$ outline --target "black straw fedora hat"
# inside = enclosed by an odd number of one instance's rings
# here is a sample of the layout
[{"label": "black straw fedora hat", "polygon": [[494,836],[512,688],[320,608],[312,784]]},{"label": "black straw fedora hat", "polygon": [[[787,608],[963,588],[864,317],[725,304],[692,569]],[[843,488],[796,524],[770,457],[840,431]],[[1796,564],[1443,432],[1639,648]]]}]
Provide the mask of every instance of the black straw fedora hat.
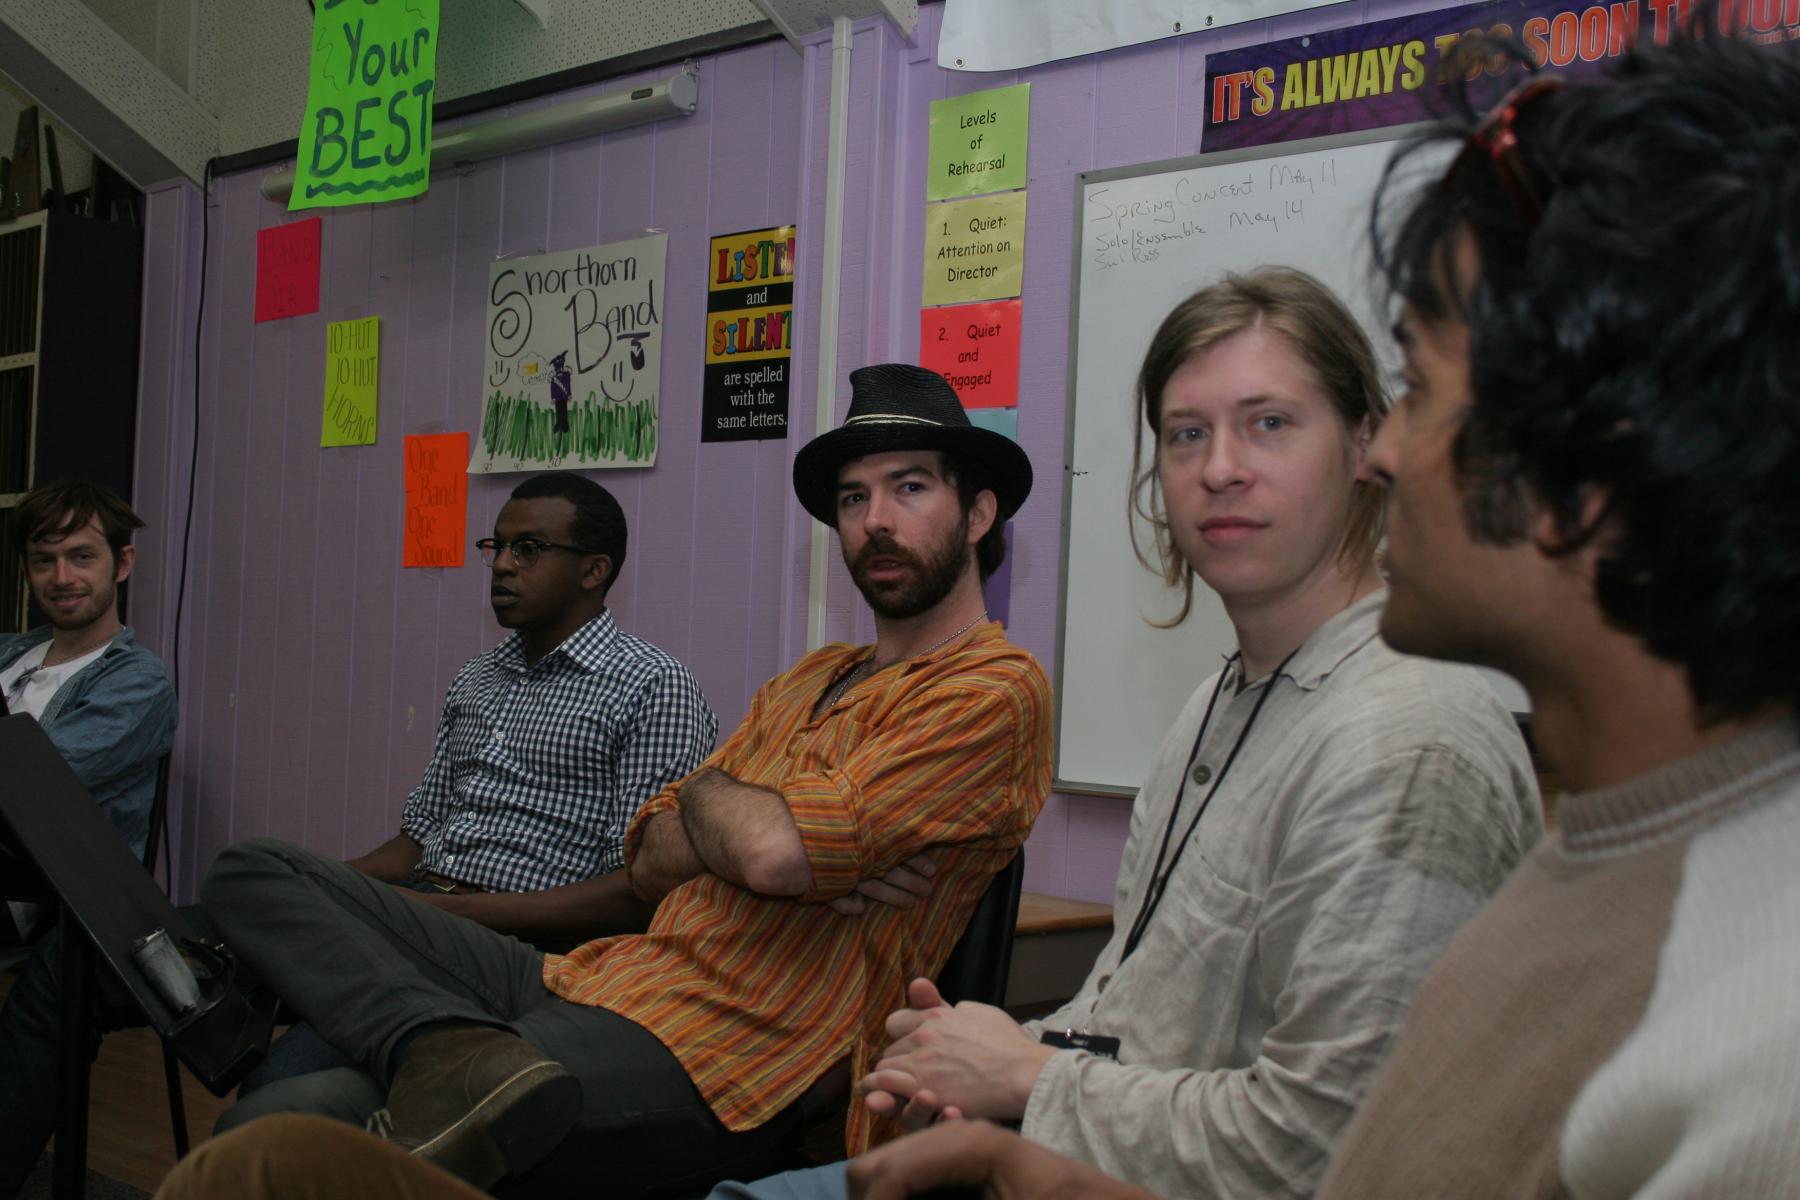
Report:
[{"label": "black straw fedora hat", "polygon": [[890,363],[864,367],[851,372],[852,398],[844,424],[812,440],[797,453],[793,470],[795,493],[806,510],[824,524],[835,527],[838,472],[843,463],[873,454],[914,450],[938,450],[978,462],[988,471],[997,497],[1000,522],[1009,519],[1029,496],[1033,475],[1029,459],[1014,440],[972,424],[950,384],[939,374],[911,364]]}]

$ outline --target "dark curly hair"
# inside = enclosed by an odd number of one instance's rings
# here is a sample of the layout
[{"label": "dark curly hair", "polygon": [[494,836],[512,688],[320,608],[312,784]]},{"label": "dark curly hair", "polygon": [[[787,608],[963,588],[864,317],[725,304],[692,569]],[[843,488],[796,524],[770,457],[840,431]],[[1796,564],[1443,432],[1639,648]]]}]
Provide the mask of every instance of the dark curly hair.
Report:
[{"label": "dark curly hair", "polygon": [[[1608,623],[1639,638],[1652,654],[1685,668],[1696,707],[1707,723],[1800,706],[1800,135],[1800,43],[1762,45],[1718,32],[1718,13],[1699,6],[1689,24],[1662,46],[1640,45],[1606,72],[1539,95],[1516,111],[1517,157],[1472,153],[1422,192],[1401,185],[1410,152],[1470,135],[1476,116],[1445,122],[1389,165],[1372,218],[1378,261],[1390,289],[1426,321],[1452,319],[1468,326],[1473,399],[1452,450],[1468,527],[1476,539],[1503,544],[1525,539],[1533,512],[1548,513],[1567,548],[1597,547],[1597,600]],[[1450,267],[1466,230],[1480,266],[1462,279]],[[1491,43],[1476,52],[1522,54],[1520,47]]]}]

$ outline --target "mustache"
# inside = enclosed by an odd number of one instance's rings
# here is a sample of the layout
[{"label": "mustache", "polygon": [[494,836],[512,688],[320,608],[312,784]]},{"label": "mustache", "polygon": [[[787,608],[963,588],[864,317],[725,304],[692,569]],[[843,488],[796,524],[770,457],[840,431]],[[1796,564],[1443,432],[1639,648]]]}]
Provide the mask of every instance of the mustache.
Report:
[{"label": "mustache", "polygon": [[853,565],[857,570],[866,569],[874,557],[890,558],[909,566],[917,568],[921,566],[919,559],[889,536],[877,534],[872,536],[856,555]]}]

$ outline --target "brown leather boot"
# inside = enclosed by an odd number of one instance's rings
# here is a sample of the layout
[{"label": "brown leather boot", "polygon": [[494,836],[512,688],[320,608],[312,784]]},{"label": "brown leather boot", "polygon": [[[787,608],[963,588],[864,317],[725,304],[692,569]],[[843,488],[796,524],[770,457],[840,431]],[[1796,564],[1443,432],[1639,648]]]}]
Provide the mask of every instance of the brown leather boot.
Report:
[{"label": "brown leather boot", "polygon": [[484,1190],[509,1174],[519,1174],[544,1158],[562,1141],[579,1117],[583,1093],[578,1079],[514,1034],[491,1028],[462,1026],[422,1034],[410,1047],[390,1086],[387,1106],[370,1118],[368,1130]]}]

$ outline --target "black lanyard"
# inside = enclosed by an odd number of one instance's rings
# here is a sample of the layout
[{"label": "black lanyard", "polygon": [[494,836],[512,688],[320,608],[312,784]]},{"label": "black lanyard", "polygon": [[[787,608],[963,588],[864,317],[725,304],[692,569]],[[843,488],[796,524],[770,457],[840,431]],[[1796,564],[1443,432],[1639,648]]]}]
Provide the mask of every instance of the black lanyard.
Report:
[{"label": "black lanyard", "polygon": [[1131,928],[1119,960],[1121,965],[1137,948],[1155,911],[1160,904],[1184,850],[1191,840],[1200,820],[1231,768],[1281,673],[1298,651],[1296,647],[1272,672],[1249,717],[1194,815],[1165,872],[1163,865],[1185,796],[1186,785],[1199,754],[1217,702],[1226,679],[1235,667],[1241,670],[1242,654],[1235,651],[1221,672],[1207,706],[1179,787],[1153,871],[1150,885]]}]

